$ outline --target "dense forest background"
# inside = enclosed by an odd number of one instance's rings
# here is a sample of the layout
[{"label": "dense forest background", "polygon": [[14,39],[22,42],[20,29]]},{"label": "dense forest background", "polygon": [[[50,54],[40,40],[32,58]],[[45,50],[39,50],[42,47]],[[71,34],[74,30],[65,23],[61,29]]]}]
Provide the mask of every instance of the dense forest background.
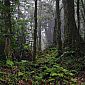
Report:
[{"label": "dense forest background", "polygon": [[0,0],[0,85],[81,85],[81,83],[84,82],[85,78],[85,49],[85,0]]}]

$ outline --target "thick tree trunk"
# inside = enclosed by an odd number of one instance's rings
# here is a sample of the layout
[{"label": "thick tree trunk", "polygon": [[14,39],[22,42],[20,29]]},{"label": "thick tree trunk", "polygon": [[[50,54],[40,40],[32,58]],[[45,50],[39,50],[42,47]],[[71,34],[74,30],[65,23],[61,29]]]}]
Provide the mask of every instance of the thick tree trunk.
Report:
[{"label": "thick tree trunk", "polygon": [[74,12],[74,0],[68,0],[70,1],[66,0],[63,0],[64,10],[64,23],[65,21],[64,30],[64,47],[65,47],[69,48],[67,47],[72,48],[72,45],[74,45],[73,33],[75,33],[75,29],[76,25],[75,26]]},{"label": "thick tree trunk", "polygon": [[76,26],[74,14],[74,0],[63,0],[64,8],[64,17],[65,15],[64,20],[65,20],[64,23],[65,21],[64,35],[65,39],[64,40],[64,47],[71,48],[75,48],[76,44],[77,44],[80,37],[78,37],[79,35],[79,33]]},{"label": "thick tree trunk", "polygon": [[84,48],[81,47],[83,46],[84,47],[85,42],[84,41],[81,37],[78,30],[75,22],[74,11],[74,0],[63,0],[64,10],[64,21],[65,19],[64,23],[65,21],[64,35],[64,47],[65,49],[68,48],[75,51],[78,57],[79,55],[80,57],[80,51],[84,53]]}]

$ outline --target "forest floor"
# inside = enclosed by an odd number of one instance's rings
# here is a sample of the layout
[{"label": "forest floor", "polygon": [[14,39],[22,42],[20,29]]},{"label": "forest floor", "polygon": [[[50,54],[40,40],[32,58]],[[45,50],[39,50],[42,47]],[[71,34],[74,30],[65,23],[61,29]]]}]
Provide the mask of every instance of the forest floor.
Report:
[{"label": "forest floor", "polygon": [[[27,81],[30,79],[33,80],[33,85],[36,85],[34,84],[42,80],[45,81],[43,80],[47,80],[53,83],[54,82],[55,78],[59,78],[62,79],[65,84],[66,85],[68,84],[66,84],[69,80],[71,81],[71,85],[85,85],[85,73],[84,71],[80,72],[81,73],[76,75],[79,77],[75,77],[75,74],[65,68],[64,68],[60,65],[56,63],[56,59],[57,51],[55,48],[50,48],[52,49],[46,50],[40,55],[37,55],[37,57],[36,62],[29,61],[25,60],[21,60],[20,62],[8,60],[5,65],[4,63],[3,66],[0,62],[0,85],[20,85],[19,82],[20,81],[22,80]],[[40,85],[42,84],[37,84]],[[53,85],[55,84],[51,84]],[[80,83],[82,84],[79,84]]]}]

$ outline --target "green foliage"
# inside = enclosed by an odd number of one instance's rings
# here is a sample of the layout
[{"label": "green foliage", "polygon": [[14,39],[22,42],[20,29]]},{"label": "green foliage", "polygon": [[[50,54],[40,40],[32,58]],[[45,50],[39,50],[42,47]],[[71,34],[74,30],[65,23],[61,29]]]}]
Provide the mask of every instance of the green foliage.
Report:
[{"label": "green foliage", "polygon": [[[28,79],[32,79],[34,82],[34,84],[37,80],[38,84],[41,80],[50,80],[48,81],[52,82],[57,78],[63,79],[63,81],[67,82],[67,80],[72,80],[74,82],[72,79],[73,79],[74,75],[72,72],[64,68],[58,64],[56,62],[56,52],[57,50],[53,48],[54,49],[51,49],[47,50],[42,53],[42,56],[37,56],[37,61],[35,63],[31,61],[23,60],[19,62],[14,61],[16,62],[14,62],[10,60],[7,60],[6,66],[7,66],[8,71],[5,72],[5,74],[3,74],[3,71],[1,71],[2,73],[0,75],[2,75],[2,74],[4,75],[7,74],[6,79],[7,77],[6,82],[7,80],[9,84],[10,82],[10,85],[12,85],[16,83],[20,80],[24,80],[27,81]],[[3,79],[5,78],[1,77],[2,80],[5,80]],[[11,71],[12,73],[9,72]],[[42,57],[43,55],[43,59]]]},{"label": "green foliage", "polygon": [[12,67],[14,64],[14,62],[12,60],[8,59],[7,58],[6,64]]},{"label": "green foliage", "polygon": [[4,74],[5,73],[0,71],[0,80],[1,80]]},{"label": "green foliage", "polygon": [[1,12],[4,6],[1,0],[0,3],[0,10]]},{"label": "green foliage", "polygon": [[64,80],[67,79],[68,80],[72,78],[73,78],[74,74],[67,70],[62,67],[61,67],[57,64],[56,64],[51,67],[50,68],[46,66],[42,68],[46,70],[42,70],[44,71],[40,73],[38,78],[41,79],[47,79],[51,81],[52,79],[52,81],[56,79],[54,78],[60,78]]},{"label": "green foliage", "polygon": [[70,70],[74,70],[78,72],[81,70],[83,70],[84,64],[85,60],[84,62],[85,58],[83,55],[82,56],[80,52],[80,56],[82,57],[79,57],[79,55],[77,55],[76,51],[74,51],[70,49],[66,51],[62,54],[62,55],[56,58],[57,63],[60,63],[64,68],[68,68]]}]

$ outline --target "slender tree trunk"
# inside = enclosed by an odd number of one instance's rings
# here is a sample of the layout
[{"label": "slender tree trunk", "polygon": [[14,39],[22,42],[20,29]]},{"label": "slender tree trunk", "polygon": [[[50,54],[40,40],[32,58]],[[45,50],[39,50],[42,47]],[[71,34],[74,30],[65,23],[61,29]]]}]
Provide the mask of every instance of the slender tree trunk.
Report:
[{"label": "slender tree trunk", "polygon": [[57,19],[57,42],[58,54],[61,55],[62,51],[62,47],[61,34],[61,25],[60,16],[59,3],[60,0],[56,0],[56,7]]},{"label": "slender tree trunk", "polygon": [[[4,51],[5,45],[5,41],[3,36],[4,34],[3,35],[1,34],[5,31],[3,31],[4,27],[5,26],[1,24],[3,24],[4,20],[4,11],[1,7],[2,11],[0,11],[0,15],[1,13],[0,17],[0,21],[1,19],[2,23],[0,23],[0,25],[2,25],[2,27],[0,27],[0,61],[4,62],[5,64],[6,58]],[[3,5],[3,1],[1,1],[2,6]],[[2,20],[3,20],[3,21],[2,22]]]},{"label": "slender tree trunk", "polygon": [[34,15],[35,23],[34,35],[34,39],[33,50],[33,61],[35,61],[36,57],[36,46],[37,34],[37,0],[35,0],[35,11]]},{"label": "slender tree trunk", "polygon": [[39,29],[38,31],[39,39],[38,50],[41,51],[41,11],[42,9],[41,0],[39,0],[39,23],[38,21],[39,25]]},{"label": "slender tree trunk", "polygon": [[80,0],[77,0],[77,17],[78,27],[77,25],[78,32],[78,36],[77,37],[79,38],[77,44],[77,55],[79,51],[80,53],[80,40],[79,35],[80,37],[79,33],[80,35]]},{"label": "slender tree trunk", "polygon": [[85,39],[85,7],[84,2],[85,1],[81,0],[83,11],[81,10],[82,17],[84,22],[84,41]]},{"label": "slender tree trunk", "polygon": [[85,9],[84,2],[85,1],[81,0],[82,6],[84,13],[85,16]]},{"label": "slender tree trunk", "polygon": [[80,0],[77,0],[77,15],[78,27],[78,33],[80,30],[80,17],[79,6],[80,8],[79,4]]},{"label": "slender tree trunk", "polygon": [[57,24],[56,15],[55,17],[55,23],[53,35],[53,46],[56,46],[57,41],[56,38],[56,22]]},{"label": "slender tree trunk", "polygon": [[59,56],[61,54],[62,48],[61,33],[61,27],[60,29],[61,25],[60,16],[59,4],[59,0],[56,0],[56,8],[55,21],[54,34],[53,33],[54,39],[53,37],[54,40],[53,41],[55,46],[57,46]]},{"label": "slender tree trunk", "polygon": [[12,56],[11,55],[11,46],[10,48],[11,44],[11,19],[10,6],[10,0],[4,0],[4,7],[5,5],[4,15],[5,29],[5,34],[6,32],[5,37],[5,49],[4,49],[6,57]]}]

